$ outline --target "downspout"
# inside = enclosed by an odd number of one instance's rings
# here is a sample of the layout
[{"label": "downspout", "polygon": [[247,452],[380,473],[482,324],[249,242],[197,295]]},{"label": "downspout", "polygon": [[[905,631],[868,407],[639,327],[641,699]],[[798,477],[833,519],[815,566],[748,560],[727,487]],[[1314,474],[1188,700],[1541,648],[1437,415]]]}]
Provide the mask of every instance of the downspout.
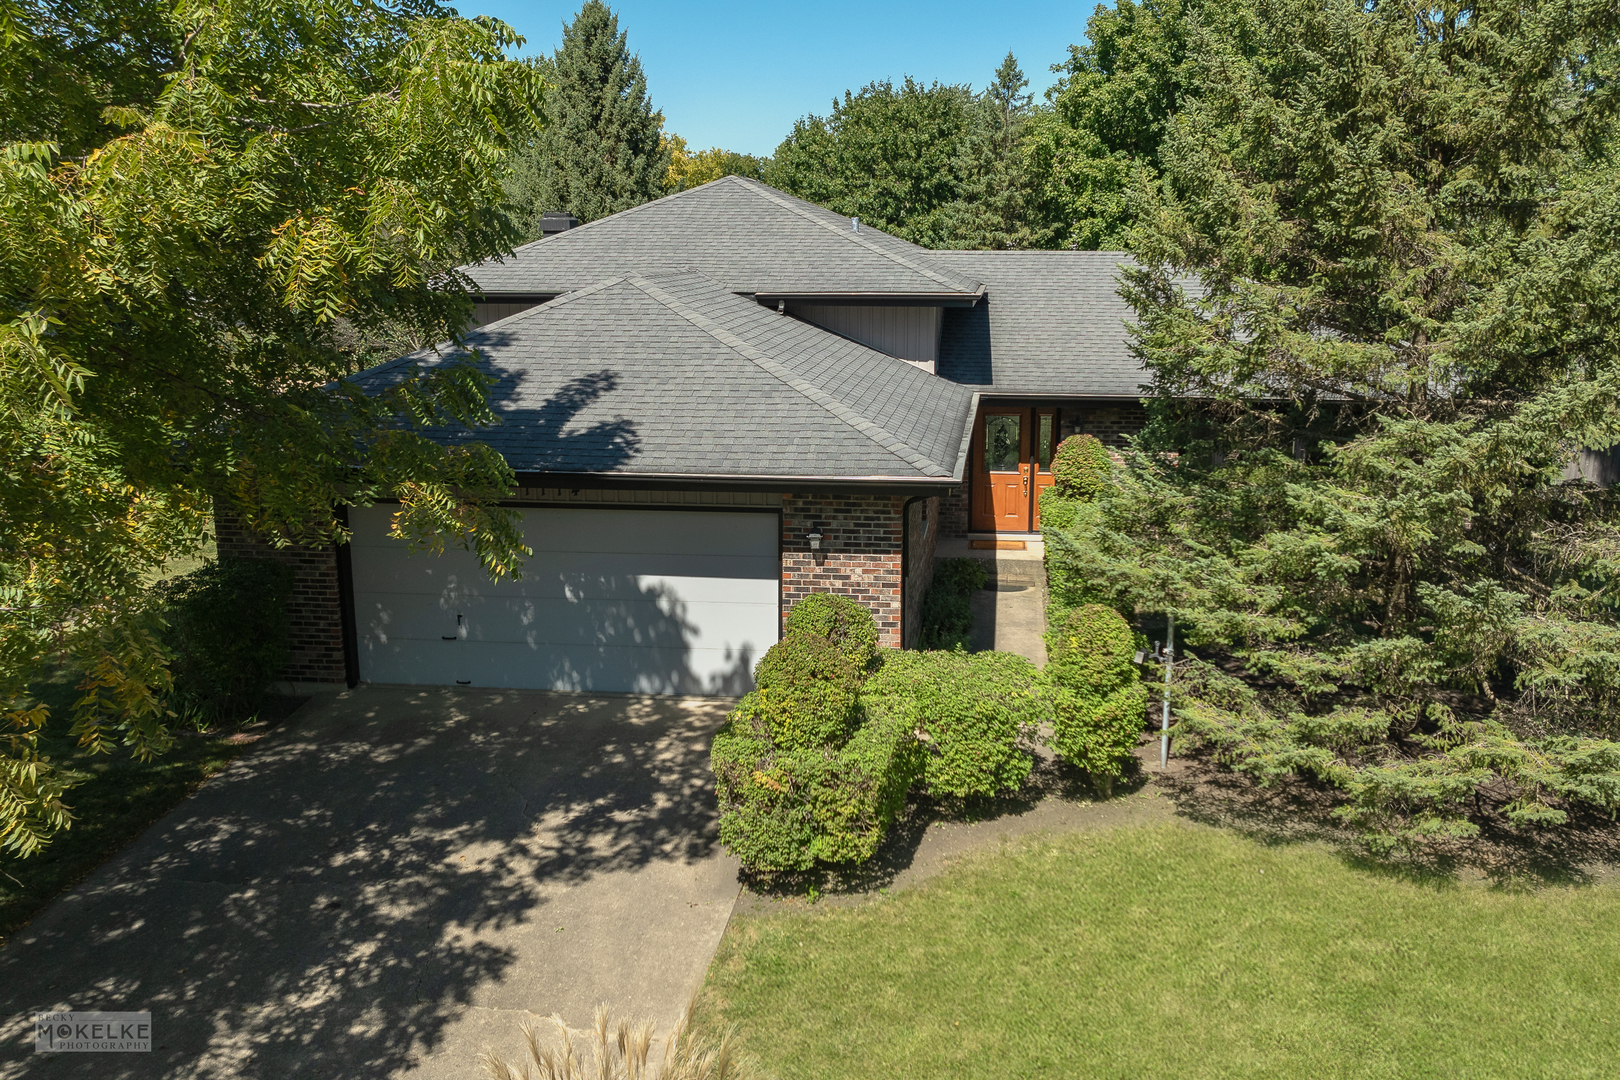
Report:
[{"label": "downspout", "polygon": [[913,496],[906,499],[902,506],[902,575],[900,628],[901,632],[901,648],[905,649],[911,644],[906,641],[906,631],[908,624],[908,601],[909,585],[913,569],[910,550],[911,534],[909,523],[909,508],[912,504],[924,501],[929,496]]},{"label": "downspout", "polygon": [[[340,612],[340,621],[346,685],[352,690],[359,684],[359,661],[351,550],[350,543],[336,544],[336,559]],[[349,527],[347,508],[339,505],[336,509],[336,517],[345,528]]]}]

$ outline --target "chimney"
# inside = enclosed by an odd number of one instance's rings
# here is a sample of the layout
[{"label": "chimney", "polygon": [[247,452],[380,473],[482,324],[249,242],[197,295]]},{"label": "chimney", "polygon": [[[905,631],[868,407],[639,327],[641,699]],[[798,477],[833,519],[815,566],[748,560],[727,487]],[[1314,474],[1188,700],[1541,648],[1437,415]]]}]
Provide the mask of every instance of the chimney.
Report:
[{"label": "chimney", "polygon": [[541,238],[543,239],[576,227],[580,224],[577,218],[565,212],[553,212],[544,212],[541,221]]}]

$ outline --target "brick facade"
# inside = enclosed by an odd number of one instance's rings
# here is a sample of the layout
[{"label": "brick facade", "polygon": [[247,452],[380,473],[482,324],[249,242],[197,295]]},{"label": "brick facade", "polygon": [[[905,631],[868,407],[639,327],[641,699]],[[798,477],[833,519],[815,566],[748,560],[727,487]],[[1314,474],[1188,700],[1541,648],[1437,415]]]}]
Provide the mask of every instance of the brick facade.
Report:
[{"label": "brick facade", "polygon": [[215,527],[218,555],[272,559],[293,566],[295,577],[289,612],[291,659],[281,678],[287,682],[335,685],[347,682],[336,548],[275,548],[247,530],[239,521],[225,514],[216,513]]},{"label": "brick facade", "polygon": [[953,489],[940,498],[940,528],[943,535],[950,538],[962,539],[967,537],[970,531],[970,504],[969,485],[965,483]]},{"label": "brick facade", "polygon": [[[880,647],[897,648],[902,646],[903,495],[828,494],[783,495],[782,506],[782,602],[784,618],[797,601],[814,592],[825,592],[852,597],[870,609],[878,625]],[[806,535],[812,531],[824,534],[820,550],[812,553]]]},{"label": "brick facade", "polygon": [[1076,434],[1092,434],[1112,449],[1125,449],[1129,437],[1139,433],[1146,424],[1147,416],[1145,409],[1136,401],[1103,405],[1062,405],[1060,417],[1060,434],[1063,439]]}]

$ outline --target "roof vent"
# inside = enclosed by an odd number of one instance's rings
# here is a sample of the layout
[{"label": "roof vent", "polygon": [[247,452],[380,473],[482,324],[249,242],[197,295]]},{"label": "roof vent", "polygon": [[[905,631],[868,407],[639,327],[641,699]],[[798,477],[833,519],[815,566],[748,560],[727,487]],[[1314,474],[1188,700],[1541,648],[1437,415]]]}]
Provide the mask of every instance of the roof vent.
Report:
[{"label": "roof vent", "polygon": [[541,238],[545,238],[576,227],[580,224],[577,218],[565,212],[545,212],[541,219]]},{"label": "roof vent", "polygon": [[853,232],[859,232],[859,217],[851,217],[850,220],[851,227]]}]

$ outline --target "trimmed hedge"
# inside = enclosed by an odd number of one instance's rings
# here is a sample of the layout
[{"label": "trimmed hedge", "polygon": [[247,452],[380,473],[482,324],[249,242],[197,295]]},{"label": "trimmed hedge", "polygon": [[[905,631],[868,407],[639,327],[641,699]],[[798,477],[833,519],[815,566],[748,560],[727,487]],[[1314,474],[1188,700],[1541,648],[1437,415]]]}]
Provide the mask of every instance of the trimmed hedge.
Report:
[{"label": "trimmed hedge", "polygon": [[162,640],[171,653],[176,702],[208,719],[243,715],[258,706],[289,660],[287,605],[295,579],[292,567],[272,560],[228,557],[153,586],[151,592],[166,625]]},{"label": "trimmed hedge", "polygon": [[1069,437],[1060,443],[1053,457],[1051,471],[1056,486],[1064,495],[1089,501],[1103,490],[1113,469],[1113,462],[1105,446],[1094,435],[1080,434]]},{"label": "trimmed hedge", "polygon": [[1063,758],[1092,774],[1106,792],[1132,755],[1143,731],[1148,691],[1138,678],[1133,658],[1138,639],[1124,619],[1112,608],[1090,603],[1072,611],[1059,631],[1048,633],[1048,665],[1045,673],[1054,685],[1054,750]]},{"label": "trimmed hedge", "polygon": [[1032,749],[1038,724],[1049,717],[1047,700],[1041,691],[1041,676],[1033,663],[1018,655],[996,652],[970,653],[956,652],[891,652],[862,691],[862,705],[869,717],[877,717],[925,732],[930,740],[921,777],[927,791],[934,796],[992,797],[1021,789],[1033,767]]},{"label": "trimmed hedge", "polygon": [[872,857],[903,808],[908,790],[922,773],[927,754],[903,716],[869,713],[861,726],[835,758],[827,759],[832,768],[812,787],[811,802],[817,829],[810,851],[815,858],[826,863],[861,863]]},{"label": "trimmed hedge", "polygon": [[861,683],[861,671],[829,640],[803,631],[789,634],[768,650],[755,669],[757,690],[746,698],[767,724],[773,743],[787,749],[841,745],[854,728],[857,691]]},{"label": "trimmed hedge", "polygon": [[967,648],[972,626],[971,593],[989,583],[989,574],[982,561],[974,558],[947,558],[936,561],[933,580],[923,599],[919,640],[919,649],[942,649]]},{"label": "trimmed hedge", "polygon": [[867,716],[858,709],[857,692],[876,649],[876,624],[867,610],[853,601],[817,594],[797,604],[783,639],[767,651],[756,669],[757,690],[745,696],[715,736],[711,756],[720,808],[720,840],[749,869],[760,871],[808,870],[819,863],[856,863],[870,858],[904,806],[905,794],[922,769],[922,748],[903,720]]},{"label": "trimmed hedge", "polygon": [[797,753],[777,750],[754,694],[747,695],[716,734],[710,754],[720,806],[719,841],[750,869],[772,871],[809,869],[815,863],[812,851],[817,826],[807,794],[823,773],[821,752]]},{"label": "trimmed hedge", "polygon": [[826,593],[813,593],[795,604],[784,625],[784,634],[809,633],[831,642],[863,673],[869,669],[877,653],[878,632],[872,613],[863,605],[853,599]]}]

